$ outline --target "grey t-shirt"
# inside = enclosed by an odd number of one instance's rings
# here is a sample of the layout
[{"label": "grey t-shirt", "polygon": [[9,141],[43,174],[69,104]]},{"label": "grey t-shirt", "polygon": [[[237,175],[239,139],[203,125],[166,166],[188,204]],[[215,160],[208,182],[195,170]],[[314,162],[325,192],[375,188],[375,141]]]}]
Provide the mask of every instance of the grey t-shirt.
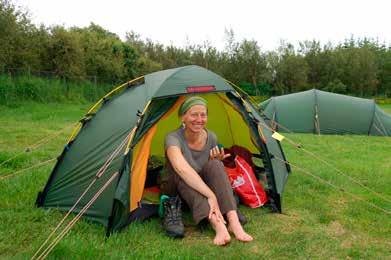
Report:
[{"label": "grey t-shirt", "polygon": [[[207,130],[207,140],[205,146],[200,151],[191,149],[187,144],[184,135],[184,128],[180,128],[170,133],[165,137],[165,152],[169,146],[176,146],[180,148],[185,159],[196,172],[200,173],[204,165],[208,162],[210,153],[210,149],[211,149],[217,145],[217,139],[216,134],[211,131]],[[167,167],[170,172],[173,172],[173,168],[167,158],[167,163],[169,167]]]}]

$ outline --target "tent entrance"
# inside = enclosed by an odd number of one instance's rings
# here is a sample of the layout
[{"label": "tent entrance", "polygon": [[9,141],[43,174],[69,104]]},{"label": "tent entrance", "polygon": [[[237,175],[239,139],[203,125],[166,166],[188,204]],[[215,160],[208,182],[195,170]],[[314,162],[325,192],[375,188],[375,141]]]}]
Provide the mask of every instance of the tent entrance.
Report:
[{"label": "tent entrance", "polygon": [[[164,139],[167,134],[181,126],[181,121],[178,115],[179,106],[186,97],[180,96],[175,102],[164,114],[159,120],[148,129],[134,147],[132,165],[130,173],[130,212],[138,208],[143,198],[151,195],[155,191],[150,189],[145,189],[145,182],[147,178],[147,168],[148,162],[151,157],[158,158],[164,162]],[[249,127],[236,107],[224,93],[212,93],[199,95],[208,100],[208,119],[207,128],[216,133],[219,143],[226,147],[230,147],[234,145],[239,145],[245,147],[253,153],[258,154],[261,150],[256,146]],[[161,103],[162,99],[151,102],[151,109],[153,112],[155,103]],[[148,114],[145,120],[148,121],[148,117],[155,118],[153,114]],[[143,126],[148,126],[146,121]]]}]

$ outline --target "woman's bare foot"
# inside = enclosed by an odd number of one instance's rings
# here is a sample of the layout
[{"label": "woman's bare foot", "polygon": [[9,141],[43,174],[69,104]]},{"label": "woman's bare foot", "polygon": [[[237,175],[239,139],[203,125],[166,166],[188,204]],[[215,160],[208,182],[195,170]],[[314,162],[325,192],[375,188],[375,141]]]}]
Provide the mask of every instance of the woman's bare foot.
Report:
[{"label": "woman's bare foot", "polygon": [[225,233],[220,233],[216,232],[216,235],[214,239],[213,238],[213,243],[216,245],[222,246],[226,245],[230,242],[231,238],[228,232],[228,231],[224,234]]},{"label": "woman's bare foot", "polygon": [[216,219],[215,215],[214,214],[210,220],[210,221],[216,233],[216,235],[214,239],[213,238],[213,243],[216,245],[222,246],[226,245],[230,242],[231,238],[227,229],[224,223]]},{"label": "woman's bare foot", "polygon": [[241,225],[232,225],[230,224],[228,228],[229,231],[233,233],[236,239],[243,242],[249,242],[253,240],[253,237],[245,232],[242,227]]},{"label": "woman's bare foot", "polygon": [[228,230],[233,233],[236,239],[243,242],[249,242],[253,240],[253,237],[245,232],[239,221],[236,211],[232,210],[227,213],[228,223],[229,221]]}]

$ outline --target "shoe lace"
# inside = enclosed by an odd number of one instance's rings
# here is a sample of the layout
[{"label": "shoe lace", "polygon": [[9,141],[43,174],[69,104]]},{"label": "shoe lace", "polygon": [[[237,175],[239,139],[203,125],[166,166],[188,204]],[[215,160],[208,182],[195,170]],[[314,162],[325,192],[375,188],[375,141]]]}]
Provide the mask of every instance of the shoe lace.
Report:
[{"label": "shoe lace", "polygon": [[181,202],[179,198],[172,198],[174,199],[169,199],[165,205],[165,220],[169,223],[175,224],[179,223],[182,219],[181,208]]}]

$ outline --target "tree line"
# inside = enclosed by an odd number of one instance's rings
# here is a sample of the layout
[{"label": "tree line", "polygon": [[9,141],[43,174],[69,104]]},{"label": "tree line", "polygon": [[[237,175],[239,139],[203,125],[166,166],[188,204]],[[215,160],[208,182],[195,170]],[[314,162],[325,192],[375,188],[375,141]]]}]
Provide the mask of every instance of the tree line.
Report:
[{"label": "tree line", "polygon": [[118,83],[156,71],[193,64],[200,65],[217,73],[238,85],[252,95],[280,95],[315,88],[338,93],[360,96],[391,95],[391,47],[374,39],[355,39],[351,37],[336,45],[329,43],[323,45],[317,40],[300,42],[298,48],[288,42],[282,41],[279,47],[272,51],[261,50],[261,44],[254,40],[243,39],[237,42],[233,30],[225,30],[225,48],[221,51],[207,41],[182,47],[171,45],[167,46],[142,37],[133,31],[128,32],[124,40],[117,35],[94,23],[82,28],[78,27],[66,28],[59,26],[34,25],[29,17],[29,13],[8,0],[0,0],[0,73],[5,74],[13,68],[18,68],[28,72],[39,71],[48,71],[56,77],[76,81],[91,80],[91,76],[98,75],[95,79],[102,83]]}]

